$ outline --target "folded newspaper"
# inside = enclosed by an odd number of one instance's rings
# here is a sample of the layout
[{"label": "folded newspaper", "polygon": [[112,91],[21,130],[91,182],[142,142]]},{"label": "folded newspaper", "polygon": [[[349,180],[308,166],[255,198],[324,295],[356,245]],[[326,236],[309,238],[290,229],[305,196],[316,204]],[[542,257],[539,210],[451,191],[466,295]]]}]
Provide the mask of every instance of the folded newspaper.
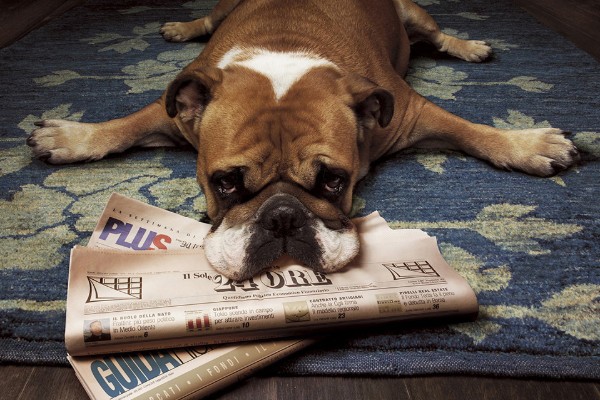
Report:
[{"label": "folded newspaper", "polygon": [[377,213],[354,220],[361,240],[360,255],[340,272],[325,274],[313,271],[284,256],[270,269],[246,281],[236,282],[224,277],[210,267],[203,254],[202,241],[211,226],[113,193],[87,247],[76,247],[72,250],[69,279],[65,340],[70,362],[90,396],[95,399],[139,399],[182,398],[207,394],[253,371],[312,343],[315,339],[293,339],[323,330],[330,331],[350,326],[420,318],[477,315],[478,305],[474,293],[465,280],[447,265],[439,252],[436,240],[420,230],[392,230]]}]

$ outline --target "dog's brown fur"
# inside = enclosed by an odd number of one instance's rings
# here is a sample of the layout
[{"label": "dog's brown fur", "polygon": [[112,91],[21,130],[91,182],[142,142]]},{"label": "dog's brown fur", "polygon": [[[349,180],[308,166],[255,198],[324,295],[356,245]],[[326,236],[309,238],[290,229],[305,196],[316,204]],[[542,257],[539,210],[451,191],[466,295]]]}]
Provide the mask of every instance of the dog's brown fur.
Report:
[{"label": "dog's brown fur", "polygon": [[[413,91],[402,78],[408,69],[409,43],[420,40],[429,41],[439,50],[471,62],[480,62],[490,55],[491,49],[485,42],[460,40],[443,33],[428,14],[409,0],[329,1],[261,0],[221,0],[209,16],[192,22],[165,24],[160,31],[167,40],[183,41],[207,34],[213,35],[200,56],[186,67],[158,101],[127,117],[96,124],[88,124],[56,120],[42,121],[27,141],[36,156],[51,163],[64,163],[95,160],[133,146],[175,145],[189,141],[198,151],[197,178],[207,198],[208,214],[216,223],[216,230],[242,226],[265,225],[264,218],[253,215],[264,213],[271,198],[283,195],[297,199],[304,214],[321,220],[330,231],[350,229],[345,215],[350,212],[353,187],[366,173],[370,164],[381,157],[411,146],[456,149],[487,161],[500,168],[520,170],[534,175],[549,176],[567,168],[577,160],[577,150],[559,129],[548,128],[511,131],[469,122],[440,108]],[[307,70],[281,96],[275,95],[273,78],[244,64],[262,53],[288,57],[299,54],[315,66]],[[265,267],[271,258],[242,273],[239,265],[224,268],[231,277],[245,278]],[[221,176],[236,170],[243,182],[230,182]],[[313,267],[332,271],[334,260]],[[330,182],[320,183],[321,174],[328,174]],[[294,199],[283,208],[297,207]],[[344,179],[344,187],[331,185]],[[228,195],[235,190],[235,201]],[[314,228],[323,235],[325,228]]]}]

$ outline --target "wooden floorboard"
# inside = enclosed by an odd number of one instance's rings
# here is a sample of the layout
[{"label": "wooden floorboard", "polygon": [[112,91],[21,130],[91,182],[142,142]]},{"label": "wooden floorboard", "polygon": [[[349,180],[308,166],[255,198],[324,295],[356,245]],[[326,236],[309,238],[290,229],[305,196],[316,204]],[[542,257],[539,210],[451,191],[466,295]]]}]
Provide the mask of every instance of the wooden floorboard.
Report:
[{"label": "wooden floorboard", "polygon": [[[212,396],[211,399],[228,400],[265,400],[278,399],[301,400],[392,399],[429,400],[478,399],[547,400],[600,400],[600,384],[593,382],[530,380],[451,376],[395,378],[293,377],[268,377],[256,376]],[[562,34],[600,61],[600,0],[513,0],[516,4],[532,14],[542,23]],[[70,367],[18,366],[0,366],[0,400],[77,400],[86,398],[86,393]],[[6,46],[69,9],[84,2],[81,0],[0,0],[0,47]]]},{"label": "wooden floorboard", "polygon": [[[256,376],[208,397],[213,400],[274,400],[278,399],[295,400],[335,400],[358,399],[381,400],[452,400],[475,399],[546,400],[600,400],[600,384],[593,382],[585,382],[546,380],[527,380],[477,377],[443,376],[394,378],[334,377],[268,377]],[[4,366],[0,375],[0,400],[79,400],[87,397],[83,388],[79,383],[72,369],[68,367],[12,366]]]},{"label": "wooden floorboard", "polygon": [[581,49],[587,52],[600,61],[600,0],[513,0],[515,4],[522,8],[534,16],[538,21],[564,36]]},{"label": "wooden floorboard", "polygon": [[83,0],[31,0],[27,1],[21,0],[0,0],[0,49],[8,46],[23,37],[30,32],[42,26],[51,20],[61,15],[68,10],[83,3]]}]

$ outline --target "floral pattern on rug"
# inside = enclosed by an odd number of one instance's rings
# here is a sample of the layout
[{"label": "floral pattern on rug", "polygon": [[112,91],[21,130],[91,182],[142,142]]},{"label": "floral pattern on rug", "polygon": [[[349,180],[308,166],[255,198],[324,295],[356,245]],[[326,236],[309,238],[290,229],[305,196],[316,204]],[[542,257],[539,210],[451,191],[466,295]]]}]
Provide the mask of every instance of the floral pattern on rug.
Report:
[{"label": "floral pattern on rug", "polygon": [[[418,92],[447,109],[470,120],[503,128],[560,127],[572,131],[572,138],[584,155],[582,164],[550,179],[499,171],[482,162],[453,151],[406,150],[377,164],[356,191],[354,211],[359,216],[378,209],[394,228],[420,228],[437,237],[444,257],[474,287],[481,305],[478,321],[421,328],[394,326],[345,336],[321,345],[282,364],[281,374],[320,374],[343,373],[394,375],[446,372],[491,373],[490,369],[452,362],[468,353],[477,361],[496,356],[496,375],[600,378],[599,348],[600,334],[600,236],[598,190],[600,183],[600,64],[507,2],[419,0],[449,35],[486,40],[495,49],[493,59],[478,65],[453,59],[418,44],[406,79]],[[157,31],[166,20],[184,20],[207,15],[214,1],[198,1],[165,5],[157,1],[111,3],[104,1],[90,1],[0,52],[4,74],[0,79],[4,93],[13,93],[1,113],[4,122],[0,130],[0,304],[2,361],[64,364],[63,333],[69,250],[75,245],[85,244],[111,192],[117,192],[199,220],[206,206],[195,180],[195,155],[191,149],[134,150],[90,164],[50,166],[33,159],[25,141],[36,120],[58,118],[80,121],[100,121],[129,113],[157,98],[170,80],[202,50],[203,43],[174,44],[164,42]],[[421,369],[404,364],[425,354],[442,358]],[[381,369],[361,367],[369,358],[389,366]],[[519,357],[532,357],[543,362],[518,364]],[[513,31],[515,24],[532,33],[525,35]]]}]

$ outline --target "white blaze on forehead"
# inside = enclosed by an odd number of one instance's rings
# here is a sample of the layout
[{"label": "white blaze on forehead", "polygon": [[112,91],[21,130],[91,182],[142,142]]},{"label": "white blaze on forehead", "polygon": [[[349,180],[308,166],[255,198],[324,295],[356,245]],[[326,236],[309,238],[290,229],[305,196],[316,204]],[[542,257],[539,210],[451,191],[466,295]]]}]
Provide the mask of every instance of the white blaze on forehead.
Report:
[{"label": "white blaze on forehead", "polygon": [[239,48],[234,48],[226,53],[218,64],[218,68],[225,68],[229,66],[240,66],[248,68],[265,76],[270,80],[277,100],[279,100],[285,95],[292,85],[308,72],[314,68],[321,67],[331,67],[336,68],[335,64],[328,60],[305,52],[275,52],[262,49],[255,49],[244,51]]}]

